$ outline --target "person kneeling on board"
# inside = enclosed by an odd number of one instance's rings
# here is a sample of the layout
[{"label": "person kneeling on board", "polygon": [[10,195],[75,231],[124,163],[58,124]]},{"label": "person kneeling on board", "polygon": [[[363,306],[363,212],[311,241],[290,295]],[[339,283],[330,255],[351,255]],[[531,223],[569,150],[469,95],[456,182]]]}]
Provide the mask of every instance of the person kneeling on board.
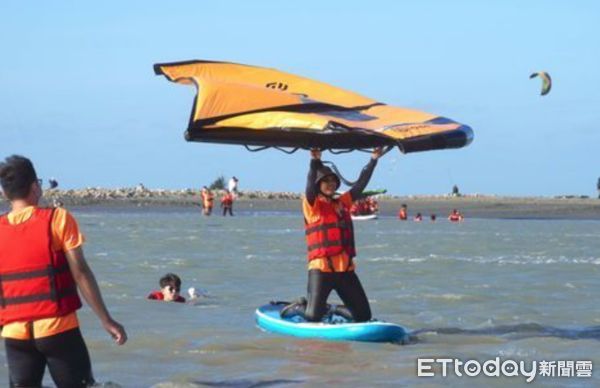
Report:
[{"label": "person kneeling on board", "polygon": [[373,152],[370,161],[363,169],[357,181],[350,190],[337,197],[335,194],[340,185],[340,179],[330,168],[323,165],[320,150],[311,150],[311,160],[303,206],[306,238],[308,249],[308,292],[305,305],[303,300],[288,307],[300,311],[307,321],[320,322],[328,310],[327,299],[333,289],[337,292],[349,313],[341,314],[342,306],[337,309],[340,315],[349,315],[356,323],[371,320],[371,312],[368,300],[360,281],[355,272],[355,265],[352,260],[356,253],[354,243],[354,232],[349,210],[353,202],[361,198],[362,193],[368,184],[378,159],[382,154],[382,148],[376,148]]}]

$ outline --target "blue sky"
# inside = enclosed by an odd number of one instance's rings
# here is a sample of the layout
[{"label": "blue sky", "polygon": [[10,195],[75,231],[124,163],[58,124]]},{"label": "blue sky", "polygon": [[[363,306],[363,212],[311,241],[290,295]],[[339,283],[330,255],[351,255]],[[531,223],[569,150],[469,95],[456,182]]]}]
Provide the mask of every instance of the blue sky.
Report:
[{"label": "blue sky", "polygon": [[[381,160],[372,180],[371,188],[386,188],[393,194],[444,194],[456,183],[464,193],[523,195],[596,194],[595,187],[600,171],[600,108],[600,46],[599,3],[591,1],[412,1],[344,1],[271,1],[110,1],[96,2],[54,1],[27,5],[21,1],[0,2],[0,157],[16,153],[32,158],[41,177],[56,177],[64,188],[133,186],[140,182],[152,188],[197,187],[211,182],[217,175],[240,177],[240,188],[302,192],[308,163],[307,152],[287,155],[275,150],[251,153],[239,146],[184,142],[183,136],[195,91],[152,74],[153,63],[198,59],[221,60],[271,67],[327,82],[390,104],[432,112],[472,126],[476,140],[464,149],[403,155],[394,149]],[[356,175],[369,156],[358,152],[343,156],[324,155],[324,159],[333,160],[349,178]],[[528,79],[530,72],[548,70],[554,81],[553,90],[546,97],[539,97],[540,81]]]}]

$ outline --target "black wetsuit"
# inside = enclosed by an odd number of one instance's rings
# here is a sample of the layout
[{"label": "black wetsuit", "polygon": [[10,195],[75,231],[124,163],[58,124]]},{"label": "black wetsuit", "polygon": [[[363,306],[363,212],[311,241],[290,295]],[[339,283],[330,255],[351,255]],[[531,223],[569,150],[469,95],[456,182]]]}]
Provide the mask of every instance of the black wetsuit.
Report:
[{"label": "black wetsuit", "polygon": [[10,387],[41,387],[44,372],[47,365],[53,380],[57,387],[63,387],[74,388],[91,386],[94,382],[89,354],[79,329],[77,328],[54,335],[37,339],[23,340],[5,338],[5,347],[10,376],[9,381]]},{"label": "black wetsuit", "polygon": [[[345,316],[350,314],[356,322],[363,322],[371,319],[371,311],[367,297],[358,277],[354,271],[334,272],[322,272],[317,269],[313,269],[308,272],[307,305],[303,315],[309,321],[320,321],[327,312],[327,299],[332,290],[336,291],[349,312]],[[350,194],[353,201],[363,198],[362,193],[367,186],[377,162],[376,158],[371,160],[363,169],[357,181],[350,189]],[[319,189],[315,183],[317,171],[323,165],[320,159],[312,159],[306,185],[306,198],[309,204],[313,205],[319,193]]]}]

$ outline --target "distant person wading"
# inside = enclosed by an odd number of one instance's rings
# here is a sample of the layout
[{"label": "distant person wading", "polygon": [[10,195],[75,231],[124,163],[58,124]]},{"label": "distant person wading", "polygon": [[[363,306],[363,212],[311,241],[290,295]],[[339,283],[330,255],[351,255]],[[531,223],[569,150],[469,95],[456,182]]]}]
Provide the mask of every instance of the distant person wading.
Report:
[{"label": "distant person wading", "polygon": [[212,213],[213,208],[214,204],[214,196],[211,190],[205,186],[204,186],[201,191],[201,195],[203,214],[206,216],[210,216]]},{"label": "distant person wading", "polygon": [[225,192],[222,198],[221,199],[221,206],[223,210],[223,216],[225,216],[229,213],[230,216],[233,216],[232,208],[233,208],[234,197],[231,191],[225,190]]}]

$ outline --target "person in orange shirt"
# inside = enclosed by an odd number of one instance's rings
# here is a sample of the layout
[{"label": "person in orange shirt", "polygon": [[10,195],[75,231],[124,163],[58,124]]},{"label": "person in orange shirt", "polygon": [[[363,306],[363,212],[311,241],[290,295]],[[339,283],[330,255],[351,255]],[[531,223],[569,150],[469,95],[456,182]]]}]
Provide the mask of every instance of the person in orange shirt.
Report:
[{"label": "person in orange shirt", "polygon": [[203,213],[206,217],[211,215],[214,203],[214,196],[212,192],[205,186],[201,190],[202,204]]},{"label": "person in orange shirt", "polygon": [[398,214],[398,218],[403,221],[405,221],[408,219],[407,206],[406,204],[402,204]]},{"label": "person in orange shirt", "polygon": [[41,387],[46,365],[57,387],[87,387],[94,383],[89,354],[80,331],[76,311],[81,305],[77,289],[98,317],[105,329],[119,345],[126,343],[127,337],[124,327],[113,319],[106,308],[94,275],[84,257],[82,247],[84,240],[75,220],[69,212],[61,208],[43,208],[37,207],[43,192],[31,161],[21,156],[13,155],[0,164],[0,182],[5,197],[11,202],[11,212],[0,216],[0,323],[4,340],[11,387]]},{"label": "person in orange shirt", "polygon": [[382,149],[378,148],[373,151],[370,162],[363,169],[357,181],[350,190],[337,197],[336,192],[340,185],[340,179],[330,168],[323,165],[320,150],[312,150],[310,167],[307,180],[306,192],[302,202],[308,251],[308,290],[305,307],[302,302],[291,308],[302,314],[307,321],[319,322],[327,312],[327,300],[330,293],[335,289],[345,305],[337,308],[336,313],[358,322],[371,320],[371,310],[366,294],[356,273],[353,258],[356,254],[352,221],[350,215],[350,209],[354,201],[359,200],[370,179],[379,158],[382,154]]}]

